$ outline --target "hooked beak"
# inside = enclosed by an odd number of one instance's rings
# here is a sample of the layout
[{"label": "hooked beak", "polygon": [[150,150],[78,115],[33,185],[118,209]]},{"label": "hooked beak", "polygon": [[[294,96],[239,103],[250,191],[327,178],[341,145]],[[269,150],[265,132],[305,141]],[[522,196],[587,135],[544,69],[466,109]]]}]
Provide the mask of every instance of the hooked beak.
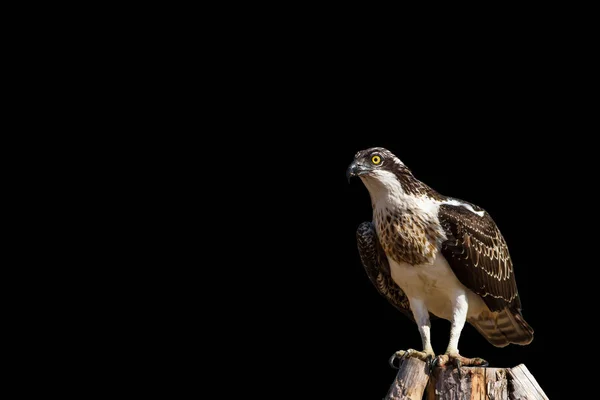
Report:
[{"label": "hooked beak", "polygon": [[361,165],[359,164],[355,161],[353,161],[349,166],[346,172],[346,176],[349,182],[352,177],[360,176],[361,175],[368,172],[369,170],[365,168]]}]

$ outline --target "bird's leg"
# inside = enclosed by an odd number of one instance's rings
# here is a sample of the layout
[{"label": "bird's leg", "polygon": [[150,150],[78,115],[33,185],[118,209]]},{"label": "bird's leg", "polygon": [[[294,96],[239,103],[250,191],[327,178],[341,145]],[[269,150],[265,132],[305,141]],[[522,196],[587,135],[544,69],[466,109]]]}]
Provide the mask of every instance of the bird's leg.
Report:
[{"label": "bird's leg", "polygon": [[445,354],[437,357],[434,362],[434,365],[439,366],[444,366],[452,364],[458,368],[459,375],[461,375],[461,366],[485,366],[489,365],[486,361],[480,358],[467,358],[460,355],[458,349],[458,344],[459,338],[465,323],[468,309],[468,303],[466,293],[462,292],[454,296],[453,307],[453,318],[451,323],[450,340]]},{"label": "bird's leg", "polygon": [[435,355],[431,345],[429,312],[422,300],[414,298],[410,300],[411,309],[419,330],[422,341],[423,351],[419,351],[412,349],[398,351],[392,355],[389,361],[390,365],[395,368],[394,361],[397,358],[401,359],[408,357],[414,357],[426,362],[431,368]]}]

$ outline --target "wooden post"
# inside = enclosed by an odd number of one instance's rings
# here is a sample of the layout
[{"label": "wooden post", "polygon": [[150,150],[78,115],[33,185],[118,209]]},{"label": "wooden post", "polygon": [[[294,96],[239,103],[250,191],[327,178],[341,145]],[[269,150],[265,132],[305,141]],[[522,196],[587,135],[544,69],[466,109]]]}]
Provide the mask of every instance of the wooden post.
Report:
[{"label": "wooden post", "polygon": [[396,377],[385,398],[385,400],[422,400],[424,391],[427,385],[429,377],[429,373],[427,365],[425,362],[415,358],[409,358],[402,361]]},{"label": "wooden post", "polygon": [[486,384],[487,395],[490,400],[508,400],[508,383],[506,373],[506,369],[502,368],[480,368],[485,370]]},{"label": "wooden post", "polygon": [[548,400],[548,398],[543,391],[535,379],[528,370],[525,365],[521,364],[507,371],[512,384],[510,400]]},{"label": "wooden post", "polygon": [[[385,400],[397,400],[404,399],[419,400],[423,399],[434,400],[549,400],[535,379],[523,364],[510,368],[462,367],[460,376],[457,369],[453,367],[439,367],[434,369],[430,377],[425,363],[413,358],[403,361],[395,380],[390,389]],[[422,396],[426,386],[427,391],[425,397]]]}]

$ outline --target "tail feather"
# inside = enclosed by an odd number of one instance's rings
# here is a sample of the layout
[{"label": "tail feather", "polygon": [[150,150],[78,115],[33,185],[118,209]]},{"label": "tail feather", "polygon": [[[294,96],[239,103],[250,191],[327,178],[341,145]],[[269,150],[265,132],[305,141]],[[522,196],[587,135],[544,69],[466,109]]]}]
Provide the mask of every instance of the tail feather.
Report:
[{"label": "tail feather", "polygon": [[493,345],[497,347],[505,347],[510,343],[522,345],[528,345],[533,339],[533,335],[534,331],[524,319],[519,311],[514,309],[506,308],[499,312],[491,313],[488,318],[471,319],[469,322]]},{"label": "tail feather", "polygon": [[520,312],[516,311],[507,311],[512,327],[504,328],[502,330],[508,340],[515,344],[526,345],[531,343],[534,335],[534,331],[529,324],[525,321]]},{"label": "tail feather", "polygon": [[493,345],[497,347],[504,347],[510,344],[506,337],[500,330],[496,329],[495,325],[493,320],[489,319],[473,319],[468,321],[478,330],[480,334],[484,337]]}]

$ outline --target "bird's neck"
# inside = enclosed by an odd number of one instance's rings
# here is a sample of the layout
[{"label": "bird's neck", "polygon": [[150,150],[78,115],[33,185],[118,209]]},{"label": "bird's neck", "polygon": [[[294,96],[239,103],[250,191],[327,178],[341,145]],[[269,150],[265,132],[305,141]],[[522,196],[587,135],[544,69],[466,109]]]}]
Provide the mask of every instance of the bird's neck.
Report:
[{"label": "bird's neck", "polygon": [[361,179],[368,190],[371,198],[371,202],[374,209],[384,205],[389,208],[409,208],[417,206],[414,200],[425,197],[429,197],[427,191],[423,190],[426,186],[417,180],[411,175],[397,174],[387,171],[378,171],[372,174],[361,176]]},{"label": "bird's neck", "polygon": [[369,192],[373,209],[384,204],[400,204],[406,196],[406,194],[402,187],[401,183],[396,179],[379,179],[379,177],[365,176],[361,176],[361,179]]}]

